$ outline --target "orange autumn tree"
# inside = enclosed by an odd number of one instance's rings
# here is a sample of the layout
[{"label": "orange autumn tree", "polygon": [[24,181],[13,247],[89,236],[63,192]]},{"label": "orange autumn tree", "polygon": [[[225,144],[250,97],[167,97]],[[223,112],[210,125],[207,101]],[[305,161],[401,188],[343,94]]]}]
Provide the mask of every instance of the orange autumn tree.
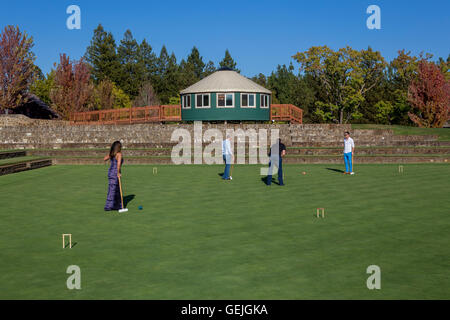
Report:
[{"label": "orange autumn tree", "polygon": [[82,59],[78,61],[73,61],[65,54],[60,55],[60,56],[60,62],[56,69],[54,81],[55,85],[50,94],[53,108],[65,119],[69,119],[71,113],[85,111],[89,110],[94,87],[91,80],[91,73],[90,66]]},{"label": "orange autumn tree", "polygon": [[448,120],[450,113],[450,85],[438,67],[434,63],[423,60],[418,63],[418,71],[417,78],[412,81],[409,87],[408,94],[408,100],[412,107],[412,112],[408,113],[410,119],[420,127],[439,128],[443,126]]}]

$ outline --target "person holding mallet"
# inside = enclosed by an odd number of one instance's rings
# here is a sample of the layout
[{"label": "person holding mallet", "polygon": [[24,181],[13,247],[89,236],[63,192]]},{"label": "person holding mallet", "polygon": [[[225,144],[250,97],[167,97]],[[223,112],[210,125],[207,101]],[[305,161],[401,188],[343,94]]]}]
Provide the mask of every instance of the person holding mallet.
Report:
[{"label": "person holding mallet", "polygon": [[347,130],[344,134],[344,156],[345,170],[344,174],[347,174],[354,175],[353,169],[352,166],[353,162],[353,158],[355,147],[354,141],[350,136],[350,134]]},{"label": "person holding mallet", "polygon": [[125,209],[123,203],[123,197],[121,183],[121,168],[123,163],[123,159],[121,151],[122,146],[120,141],[115,141],[111,146],[109,154],[104,157],[104,161],[110,160],[110,166],[108,172],[108,190],[106,202],[104,209],[106,211],[117,210],[120,212],[124,212],[129,210]]},{"label": "person holding mallet", "polygon": [[227,138],[222,142],[222,151],[223,159],[225,163],[225,168],[224,173],[222,177],[222,179],[227,180],[232,180],[232,178],[230,174],[230,171],[231,163],[234,162],[234,157],[231,148],[231,136],[227,134]]},{"label": "person holding mallet", "polygon": [[271,147],[269,155],[270,159],[269,166],[269,170],[267,178],[267,185],[270,186],[272,181],[272,177],[273,167],[275,164],[278,168],[278,181],[280,186],[284,186],[283,175],[282,163],[282,159],[286,154],[286,149],[285,145],[281,142],[281,139],[278,139],[277,143],[276,143]]}]

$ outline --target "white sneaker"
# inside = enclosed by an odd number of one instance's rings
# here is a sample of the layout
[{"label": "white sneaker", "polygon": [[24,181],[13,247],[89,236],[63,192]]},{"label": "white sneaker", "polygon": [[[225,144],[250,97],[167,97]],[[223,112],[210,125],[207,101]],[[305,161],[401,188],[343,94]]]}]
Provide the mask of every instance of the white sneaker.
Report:
[{"label": "white sneaker", "polygon": [[351,171],[350,175],[354,175],[356,173],[352,172]]},{"label": "white sneaker", "polygon": [[230,175],[230,180],[232,180],[233,179]]}]

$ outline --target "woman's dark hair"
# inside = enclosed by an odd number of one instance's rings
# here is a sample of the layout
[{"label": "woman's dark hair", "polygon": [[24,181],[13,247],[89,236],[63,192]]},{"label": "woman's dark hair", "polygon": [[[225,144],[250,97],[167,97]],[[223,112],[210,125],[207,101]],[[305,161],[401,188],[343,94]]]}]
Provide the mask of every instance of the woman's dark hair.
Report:
[{"label": "woman's dark hair", "polygon": [[122,146],[120,141],[116,141],[112,144],[109,155],[111,159],[115,157],[117,153],[121,152],[121,148]]}]

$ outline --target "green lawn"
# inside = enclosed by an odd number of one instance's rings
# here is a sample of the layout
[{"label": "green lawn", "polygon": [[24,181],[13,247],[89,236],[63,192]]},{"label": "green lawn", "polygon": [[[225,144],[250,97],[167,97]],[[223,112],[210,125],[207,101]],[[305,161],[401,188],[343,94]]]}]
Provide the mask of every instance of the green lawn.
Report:
[{"label": "green lawn", "polygon": [[[223,166],[158,166],[158,175],[153,175],[151,166],[124,166],[123,183],[125,194],[134,197],[128,204],[129,212],[125,214],[105,213],[103,209],[106,193],[106,166],[54,166],[0,177],[1,208],[0,213],[0,299],[450,299],[450,260],[449,255],[450,231],[450,166],[446,164],[404,165],[404,174],[399,174],[397,165],[358,165],[355,176],[345,176],[331,169],[343,169],[335,165],[285,165],[285,187],[263,185],[258,166],[235,166],[232,181],[221,181],[219,175]],[[68,265],[78,265],[81,269],[81,290],[67,290]],[[367,290],[368,265],[378,265],[381,269],[381,290]],[[75,247],[62,249],[61,233],[72,233]],[[316,207],[326,208],[326,219],[315,217]]]},{"label": "green lawn", "polygon": [[393,125],[364,124],[352,124],[352,129],[386,129],[384,130],[390,129],[394,131],[394,134],[401,135],[438,135],[440,141],[450,141],[450,128],[422,128],[409,126]]}]

